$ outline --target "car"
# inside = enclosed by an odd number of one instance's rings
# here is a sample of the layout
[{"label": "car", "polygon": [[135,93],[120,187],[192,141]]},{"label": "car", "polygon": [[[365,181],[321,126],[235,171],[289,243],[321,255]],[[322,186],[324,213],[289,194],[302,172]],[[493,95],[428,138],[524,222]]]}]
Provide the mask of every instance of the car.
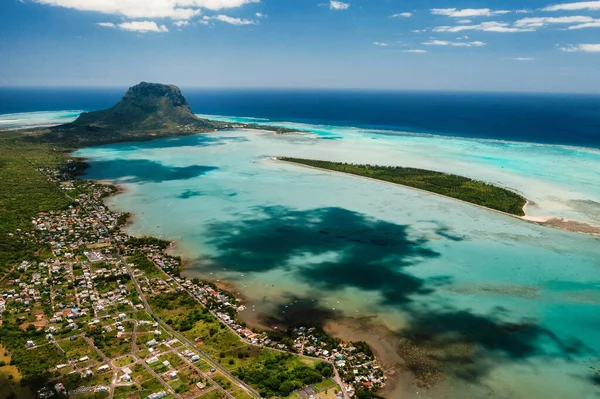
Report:
[{"label": "car", "polygon": [[213,373],[217,370],[215,368],[211,368],[210,371],[212,373]]}]

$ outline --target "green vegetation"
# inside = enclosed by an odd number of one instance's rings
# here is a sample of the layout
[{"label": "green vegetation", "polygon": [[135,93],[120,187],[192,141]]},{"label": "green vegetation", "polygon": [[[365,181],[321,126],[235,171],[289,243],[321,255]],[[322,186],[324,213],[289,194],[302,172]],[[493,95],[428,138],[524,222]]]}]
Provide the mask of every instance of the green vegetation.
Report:
[{"label": "green vegetation", "polygon": [[18,261],[31,259],[37,247],[33,245],[25,246],[17,236],[18,231],[25,232],[32,230],[31,218],[43,211],[57,210],[65,208],[73,201],[62,192],[57,185],[49,181],[37,168],[55,168],[66,161],[63,153],[55,151],[49,145],[28,144],[20,142],[18,134],[10,132],[3,132],[0,137],[0,271],[4,271]]},{"label": "green vegetation", "polygon": [[168,241],[153,237],[131,237],[126,241],[126,245],[139,247],[140,246],[150,246],[154,245],[161,249],[166,249],[170,245],[170,241]]},{"label": "green vegetation", "polygon": [[288,396],[294,391],[307,385],[318,384],[325,378],[330,377],[333,373],[333,368],[330,364],[322,362],[317,363],[314,368],[307,366],[298,366],[291,369],[286,367],[287,360],[294,356],[288,353],[278,353],[262,364],[252,363],[239,369],[236,374],[237,377],[250,384],[259,387],[259,392],[263,397],[282,396]]},{"label": "green vegetation", "polygon": [[141,253],[137,252],[132,256],[127,258],[128,262],[133,264],[139,269],[145,272],[146,274],[151,275],[154,273],[158,273],[157,269],[155,268],[154,263]]},{"label": "green vegetation", "polygon": [[314,385],[315,388],[318,392],[325,391],[332,388],[337,387],[338,387],[338,385],[332,378],[325,380],[320,383]]},{"label": "green vegetation", "polygon": [[256,388],[263,397],[287,396],[293,391],[306,385],[316,384],[333,375],[333,367],[328,363],[317,361],[312,367],[304,364],[298,356],[268,349],[260,348],[241,342],[239,338],[202,307],[189,295],[178,293],[162,293],[148,298],[149,303],[159,317],[176,330],[182,333],[189,339],[197,339],[201,343],[199,347],[240,379]]},{"label": "green vegetation", "polygon": [[523,207],[526,203],[526,199],[520,195],[509,190],[480,181],[461,176],[439,172],[413,168],[386,166],[361,165],[326,161],[283,157],[279,160],[293,163],[366,177],[411,187],[446,196],[510,214],[520,216],[524,215]]},{"label": "green vegetation", "polygon": [[45,333],[41,331],[36,332],[35,329],[31,329],[21,330],[18,325],[9,320],[5,320],[0,328],[0,340],[12,354],[11,365],[17,366],[23,377],[20,384],[37,388],[42,387],[48,379],[55,376],[50,369],[61,363],[67,362],[65,356],[57,347],[52,344],[43,345],[33,349],[27,349],[25,344],[29,340],[37,342],[43,342]]},{"label": "green vegetation", "polygon": [[200,321],[203,321],[211,323],[218,323],[217,319],[204,307],[199,307],[194,299],[187,295],[182,295],[179,293],[164,293],[152,298],[150,303],[153,305],[166,310],[174,310],[182,306],[194,308],[178,319],[168,319],[166,323],[170,324],[175,329],[180,332],[184,332],[192,330],[196,323]]},{"label": "green vegetation", "polygon": [[357,399],[385,399],[385,398],[371,391],[368,391],[360,390],[356,392],[356,395]]}]

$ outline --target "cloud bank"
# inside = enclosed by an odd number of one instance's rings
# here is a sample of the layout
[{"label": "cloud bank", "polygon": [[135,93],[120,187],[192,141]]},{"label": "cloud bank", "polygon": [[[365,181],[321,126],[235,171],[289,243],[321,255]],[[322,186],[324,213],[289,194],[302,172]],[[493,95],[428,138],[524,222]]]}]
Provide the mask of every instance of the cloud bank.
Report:
[{"label": "cloud bank", "polygon": [[559,48],[563,51],[568,52],[579,52],[596,53],[600,53],[600,44],[579,44],[577,45],[569,45]]},{"label": "cloud bank", "polygon": [[201,14],[202,8],[214,11],[231,8],[237,8],[250,3],[259,3],[261,0],[154,0],[150,1],[130,0],[31,0],[37,3],[83,11],[97,12],[105,14],[119,15],[134,19],[143,18],[169,18],[177,20],[188,20]]}]

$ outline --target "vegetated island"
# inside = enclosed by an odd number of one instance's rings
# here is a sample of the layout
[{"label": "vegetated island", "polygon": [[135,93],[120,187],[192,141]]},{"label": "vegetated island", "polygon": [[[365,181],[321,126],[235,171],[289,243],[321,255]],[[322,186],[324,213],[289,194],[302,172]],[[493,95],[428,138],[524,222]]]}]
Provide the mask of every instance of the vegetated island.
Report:
[{"label": "vegetated island", "polygon": [[519,217],[525,216],[524,208],[528,200],[515,192],[480,181],[457,175],[422,169],[393,166],[376,166],[286,157],[279,157],[278,160],[286,162],[308,166],[316,168],[355,175],[398,184],[434,193]]}]

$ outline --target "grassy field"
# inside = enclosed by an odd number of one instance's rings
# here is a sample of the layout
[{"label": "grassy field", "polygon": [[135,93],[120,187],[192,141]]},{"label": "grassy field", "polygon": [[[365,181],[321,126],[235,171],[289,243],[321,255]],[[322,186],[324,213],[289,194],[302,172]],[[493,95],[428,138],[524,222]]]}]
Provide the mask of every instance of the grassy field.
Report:
[{"label": "grassy field", "polygon": [[216,390],[212,390],[205,394],[199,397],[202,399],[220,399],[225,397],[225,394],[220,391],[215,389]]},{"label": "grassy field", "polygon": [[13,365],[10,365],[11,359],[10,355],[2,345],[0,345],[0,364],[4,364],[4,366],[0,366],[0,399],[5,399],[9,397],[9,395],[14,394],[17,398],[30,399],[36,398],[35,396],[27,387],[23,387],[19,385],[22,376],[17,367]]},{"label": "grassy field", "polygon": [[509,190],[480,181],[461,176],[434,171],[412,168],[350,164],[345,163],[282,157],[282,161],[298,164],[380,180],[419,189],[446,196],[495,210],[518,216],[525,216],[523,209],[527,201],[524,197]]},{"label": "grassy field", "polygon": [[326,379],[328,380],[325,380],[320,383],[314,385],[315,389],[319,392],[328,390],[332,388],[338,387],[337,383],[331,379]]}]

